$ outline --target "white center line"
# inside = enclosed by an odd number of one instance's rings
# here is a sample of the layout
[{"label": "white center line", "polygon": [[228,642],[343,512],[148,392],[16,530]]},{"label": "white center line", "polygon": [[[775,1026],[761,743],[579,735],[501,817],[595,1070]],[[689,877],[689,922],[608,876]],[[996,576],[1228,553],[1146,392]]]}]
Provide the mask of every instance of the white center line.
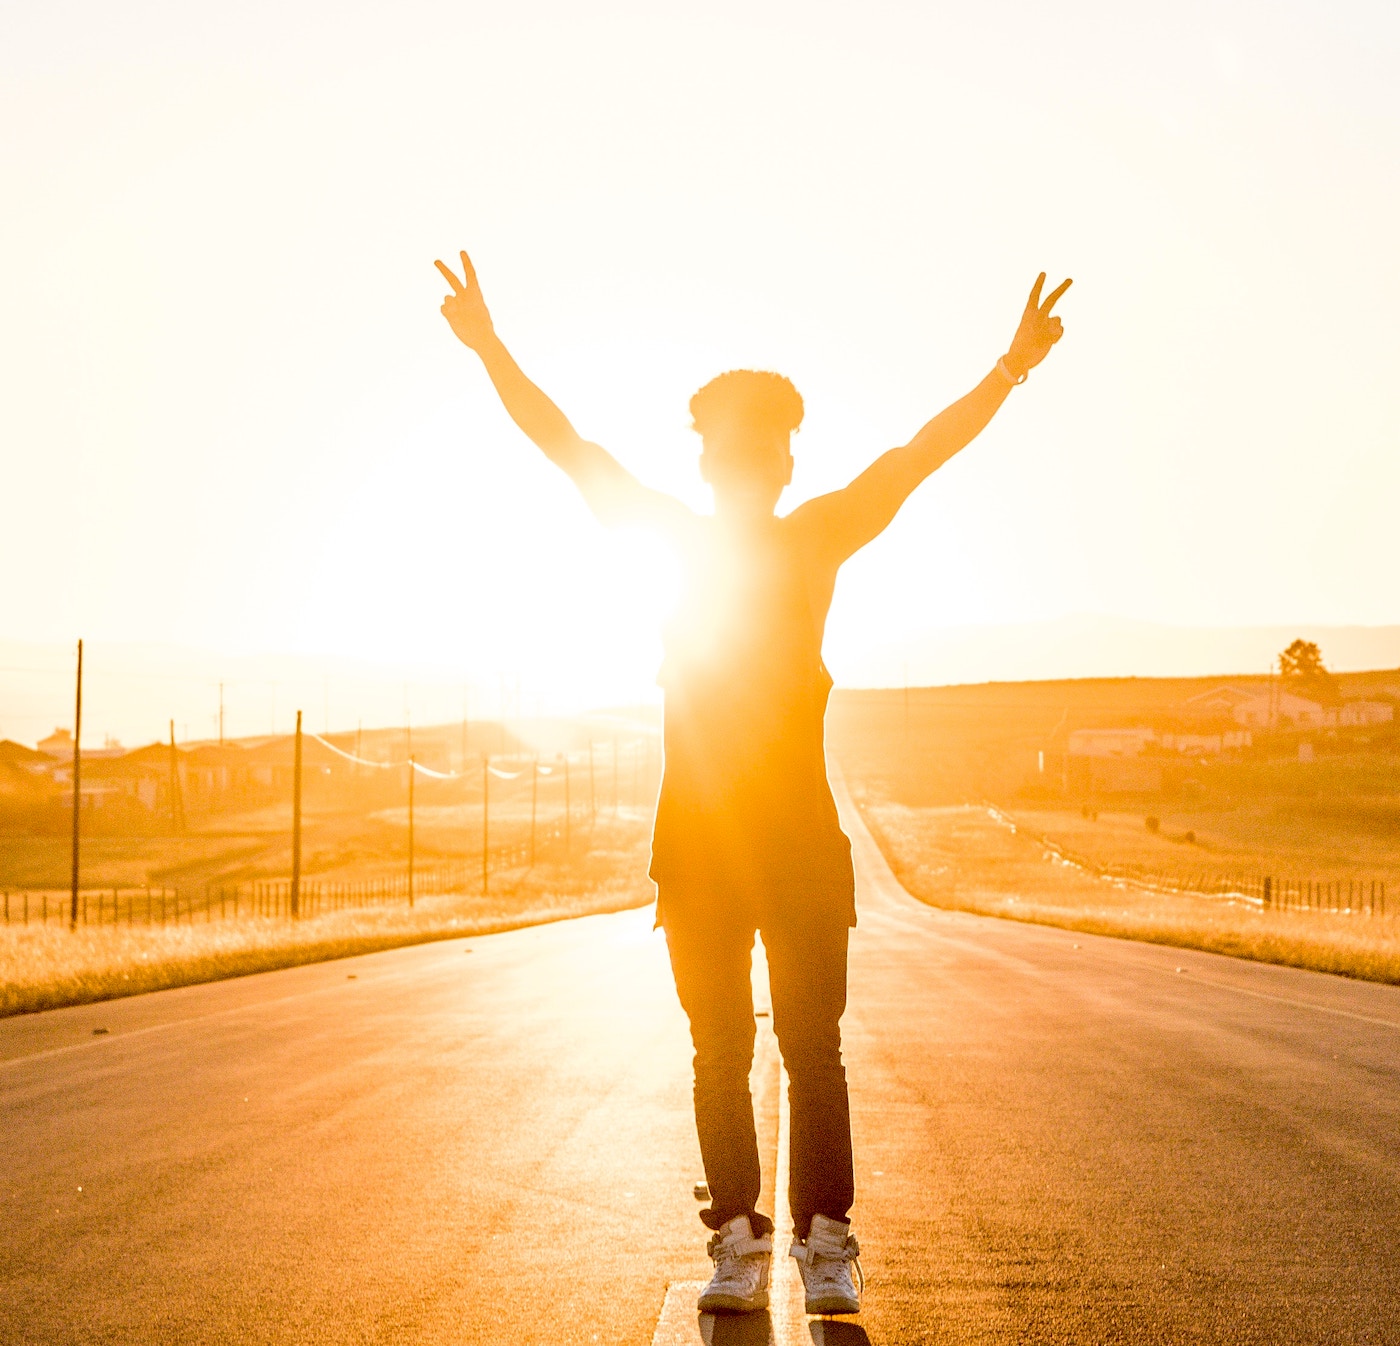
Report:
[{"label": "white center line", "polygon": [[767,1312],[739,1315],[697,1314],[696,1301],[705,1283],[701,1281],[672,1282],[668,1287],[651,1346],[810,1346],[812,1340],[808,1332],[804,1293],[795,1260],[788,1255],[792,1223],[787,1191],[790,1149],[790,1125],[787,1080],[772,1032],[771,1019],[760,1020],[760,1036],[756,1045],[760,1061],[770,1057],[776,1071],[778,1129],[774,1175],[774,1201],[773,1268],[770,1283],[770,1306]]},{"label": "white center line", "polygon": [[792,1221],[788,1193],[788,1178],[790,1167],[790,1121],[788,1101],[788,1081],[785,1069],[779,1063],[778,1138],[774,1200],[773,1271],[771,1280],[770,1305],[775,1346],[796,1346],[808,1340],[804,1292],[796,1261],[788,1253],[792,1235]]}]

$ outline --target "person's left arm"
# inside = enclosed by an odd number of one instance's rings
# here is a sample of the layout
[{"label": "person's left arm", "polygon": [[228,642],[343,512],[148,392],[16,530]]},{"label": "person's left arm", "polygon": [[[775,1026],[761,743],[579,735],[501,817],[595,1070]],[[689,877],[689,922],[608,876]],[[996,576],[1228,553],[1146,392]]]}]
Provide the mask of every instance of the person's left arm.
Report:
[{"label": "person's left arm", "polygon": [[824,548],[842,561],[883,532],[916,486],[972,441],[992,419],[1011,391],[1044,358],[1063,333],[1061,319],[1051,313],[1055,303],[1072,282],[1066,279],[1042,304],[1040,294],[1046,277],[1042,272],[1034,286],[1011,347],[992,370],[973,390],[926,423],[909,443],[886,452],[844,489],[811,500],[794,511],[793,518],[815,529]]}]

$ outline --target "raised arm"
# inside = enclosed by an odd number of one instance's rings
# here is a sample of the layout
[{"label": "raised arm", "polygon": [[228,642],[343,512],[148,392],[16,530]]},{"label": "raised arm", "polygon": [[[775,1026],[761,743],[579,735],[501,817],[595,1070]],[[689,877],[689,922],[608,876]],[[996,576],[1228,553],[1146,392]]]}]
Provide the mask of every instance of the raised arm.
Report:
[{"label": "raised arm", "polygon": [[461,280],[440,260],[434,264],[453,288],[440,308],[456,336],[480,357],[501,401],[513,421],[537,447],[572,479],[595,514],[606,523],[665,521],[688,510],[674,498],[644,486],[602,447],[583,439],[555,403],[526,376],[497,335],[469,257],[464,250],[460,254],[463,273]]},{"label": "raised arm", "polygon": [[1024,381],[1029,371],[1041,362],[1063,334],[1061,319],[1051,313],[1054,305],[1072,283],[1067,278],[1042,304],[1040,295],[1046,277],[1043,272],[1035,283],[1010,348],[990,373],[970,392],[924,425],[909,443],[884,454],[844,489],[809,501],[793,513],[818,533],[821,546],[842,561],[882,532],[914,489],[981,432],[1004,402],[1012,387]]}]

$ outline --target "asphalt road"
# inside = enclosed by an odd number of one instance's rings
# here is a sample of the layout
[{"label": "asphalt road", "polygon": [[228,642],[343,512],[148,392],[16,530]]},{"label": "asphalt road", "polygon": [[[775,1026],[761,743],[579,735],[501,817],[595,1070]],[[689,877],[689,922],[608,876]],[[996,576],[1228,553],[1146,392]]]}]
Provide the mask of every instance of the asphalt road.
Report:
[{"label": "asphalt road", "polygon": [[[810,1323],[792,1307],[788,1259],[771,1317],[696,1325],[691,1286],[709,1271],[691,1188],[700,1171],[689,1110],[689,1047],[660,940],[644,911],[428,946],[0,1022],[0,1342],[312,1342],[551,1343],[714,1343],[1103,1342],[1400,1343],[1400,989],[928,909],[900,891],[862,828],[848,818],[856,839],[861,911],[846,1024],[868,1309],[854,1324]],[[765,1031],[754,1070],[768,1178],[784,1143],[776,1052]]]}]

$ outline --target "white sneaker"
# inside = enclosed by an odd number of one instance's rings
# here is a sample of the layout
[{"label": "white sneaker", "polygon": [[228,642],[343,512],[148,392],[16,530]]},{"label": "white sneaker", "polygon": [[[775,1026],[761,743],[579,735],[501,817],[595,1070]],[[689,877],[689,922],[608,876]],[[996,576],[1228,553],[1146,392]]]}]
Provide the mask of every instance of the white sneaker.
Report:
[{"label": "white sneaker", "polygon": [[[863,1274],[859,1264],[859,1246],[848,1225],[818,1214],[814,1217],[806,1242],[794,1240],[789,1254],[798,1260],[805,1291],[805,1312],[812,1315],[858,1313],[861,1307],[860,1295],[864,1288]],[[852,1266],[859,1283],[859,1291],[852,1277]]]},{"label": "white sneaker", "polygon": [[699,1297],[697,1306],[700,1312],[751,1312],[767,1308],[772,1249],[771,1236],[754,1237],[748,1216],[740,1215],[729,1221],[710,1239],[707,1250],[716,1266],[714,1275]]}]

